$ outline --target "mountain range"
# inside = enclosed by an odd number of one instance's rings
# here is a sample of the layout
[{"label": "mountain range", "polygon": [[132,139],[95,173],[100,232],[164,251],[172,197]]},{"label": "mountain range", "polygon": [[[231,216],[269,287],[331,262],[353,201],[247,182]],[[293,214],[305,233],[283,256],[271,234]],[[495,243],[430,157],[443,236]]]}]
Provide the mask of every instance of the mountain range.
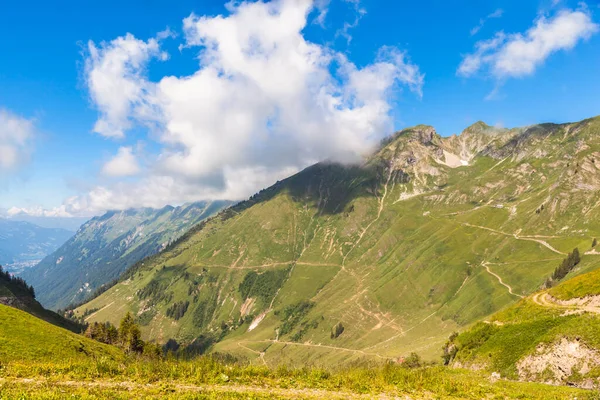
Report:
[{"label": "mountain range", "polygon": [[20,273],[27,268],[36,264],[47,255],[54,251],[73,235],[73,231],[57,228],[45,228],[29,222],[0,218],[0,265],[14,273]]},{"label": "mountain range", "polygon": [[23,277],[34,286],[39,300],[45,306],[55,310],[83,300],[97,289],[117,278],[125,270],[140,260],[163,249],[197,223],[230,204],[225,201],[191,203],[177,207],[167,206],[159,210],[149,208],[120,211],[110,211],[101,216],[93,218],[80,227],[76,233],[58,249],[43,259],[34,267],[24,272]]},{"label": "mountain range", "polygon": [[596,269],[600,262],[593,247],[600,230],[600,117],[574,123],[536,125],[511,129],[492,127],[480,122],[451,137],[440,137],[432,126],[419,125],[393,134],[361,165],[316,164],[203,221],[165,249],[130,268],[104,292],[73,311],[88,322],[109,321],[116,323],[128,311],[135,315],[145,338],[163,343],[172,338],[182,343],[210,342],[215,350],[270,364],[340,364],[366,359],[393,360],[412,351],[436,359],[451,332],[469,327],[547,286],[557,267],[577,247],[582,260],[561,280]]}]

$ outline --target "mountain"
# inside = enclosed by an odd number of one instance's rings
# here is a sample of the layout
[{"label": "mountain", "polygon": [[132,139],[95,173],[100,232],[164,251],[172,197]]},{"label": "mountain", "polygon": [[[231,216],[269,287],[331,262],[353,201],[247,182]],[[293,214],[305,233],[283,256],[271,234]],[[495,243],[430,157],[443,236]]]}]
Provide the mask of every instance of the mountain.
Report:
[{"label": "mountain", "polygon": [[73,232],[64,229],[52,228],[44,228],[28,222],[21,221],[17,221],[10,219],[0,218],[0,264],[12,272],[19,273],[25,269],[36,264],[46,256],[54,251],[72,236]]},{"label": "mountain", "polygon": [[81,225],[88,221],[91,218],[85,217],[55,217],[31,215],[23,212],[10,215],[9,219],[15,221],[24,221],[46,228],[54,228],[67,230],[73,232],[77,231]]},{"label": "mountain", "polygon": [[93,218],[82,226],[75,235],[57,250],[43,259],[40,263],[23,274],[24,278],[35,287],[39,299],[44,306],[53,309],[63,308],[72,303],[80,302],[96,289],[116,278],[126,269],[145,257],[158,252],[184,233],[191,227],[229,204],[223,201],[190,203],[179,207],[168,206],[159,210],[147,208],[122,211],[111,211],[99,217]]},{"label": "mountain", "polygon": [[600,238],[600,117],[575,123],[537,125],[512,129],[498,129],[479,122],[452,137],[441,138],[432,127],[421,125],[391,135],[360,167],[321,163],[310,167],[201,223],[166,250],[129,269],[114,286],[74,311],[80,316],[88,315],[87,320],[117,322],[128,311],[135,313],[147,339],[214,342],[213,351],[232,353],[267,363],[339,365],[367,358],[375,360],[396,359],[413,351],[437,360],[450,332],[463,329],[540,289],[569,252],[577,247],[581,252],[580,273],[600,267],[600,257],[591,251],[595,236]]}]

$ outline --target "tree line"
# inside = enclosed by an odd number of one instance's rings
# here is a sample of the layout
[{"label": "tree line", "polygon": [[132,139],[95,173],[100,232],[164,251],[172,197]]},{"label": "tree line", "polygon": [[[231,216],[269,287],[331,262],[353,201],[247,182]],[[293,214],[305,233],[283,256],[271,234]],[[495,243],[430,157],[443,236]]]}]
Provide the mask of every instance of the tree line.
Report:
[{"label": "tree line", "polygon": [[563,259],[560,265],[556,267],[551,277],[546,280],[546,287],[551,287],[554,283],[554,282],[562,280],[568,273],[572,271],[575,266],[579,264],[581,260],[580,255],[578,248],[575,248],[572,252],[568,254],[567,258]]},{"label": "tree line", "polygon": [[132,314],[129,311],[122,319],[118,328],[117,328],[109,322],[100,323],[96,321],[89,325],[84,334],[87,337],[103,343],[117,346],[129,353],[143,354],[153,356],[159,356],[163,353],[160,345],[143,341],[141,337],[141,332],[139,327],[136,323]]},{"label": "tree line", "polygon": [[0,264],[0,282],[10,284],[20,289],[35,298],[35,291],[33,286],[27,284],[23,278],[14,276],[10,274],[10,272],[4,270]]}]

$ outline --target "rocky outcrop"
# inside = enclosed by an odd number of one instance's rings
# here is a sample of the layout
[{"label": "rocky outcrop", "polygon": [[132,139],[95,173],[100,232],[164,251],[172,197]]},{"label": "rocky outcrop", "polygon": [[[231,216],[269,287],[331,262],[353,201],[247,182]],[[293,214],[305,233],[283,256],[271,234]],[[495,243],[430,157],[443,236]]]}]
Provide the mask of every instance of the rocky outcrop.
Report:
[{"label": "rocky outcrop", "polygon": [[566,384],[586,388],[591,388],[598,387],[598,380],[586,376],[592,369],[600,365],[600,352],[585,345],[578,340],[570,340],[563,337],[560,341],[552,344],[540,344],[536,349],[535,353],[528,356],[519,361],[516,366],[518,371],[519,379],[525,381],[539,381],[551,384]]}]

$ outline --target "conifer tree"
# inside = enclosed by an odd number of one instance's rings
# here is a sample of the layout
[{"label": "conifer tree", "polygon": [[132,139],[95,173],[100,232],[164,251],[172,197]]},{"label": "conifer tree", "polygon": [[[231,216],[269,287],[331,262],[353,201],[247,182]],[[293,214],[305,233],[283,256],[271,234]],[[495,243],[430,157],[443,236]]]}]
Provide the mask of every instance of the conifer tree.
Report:
[{"label": "conifer tree", "polygon": [[139,327],[135,323],[133,316],[129,311],[121,321],[118,332],[119,340],[120,344],[126,351],[140,353],[143,349],[143,342],[141,339],[141,333]]}]

